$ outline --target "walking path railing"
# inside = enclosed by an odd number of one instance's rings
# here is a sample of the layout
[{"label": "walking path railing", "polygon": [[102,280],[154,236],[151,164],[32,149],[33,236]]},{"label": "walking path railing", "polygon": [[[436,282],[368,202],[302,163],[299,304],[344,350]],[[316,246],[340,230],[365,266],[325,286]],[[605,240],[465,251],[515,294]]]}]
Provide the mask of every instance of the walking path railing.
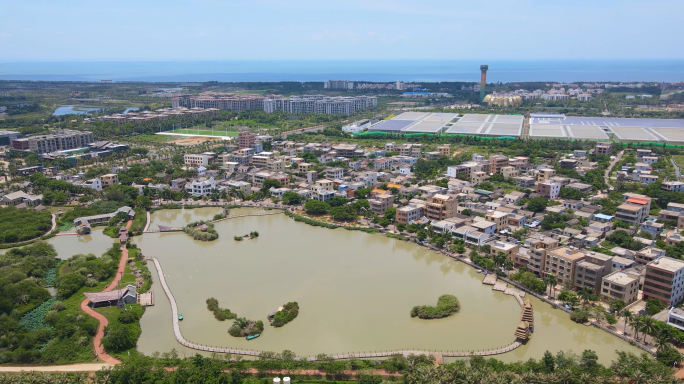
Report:
[{"label": "walking path railing", "polygon": [[[173,330],[176,340],[182,345],[192,349],[209,352],[234,354],[252,356],[259,356],[261,352],[259,351],[229,348],[204,345],[191,342],[185,339],[182,335],[180,328],[178,316],[179,313],[175,298],[167,284],[160,264],[157,258],[152,258],[147,260],[153,261],[158,275],[160,283],[171,305]],[[397,354],[409,355],[410,354],[439,354],[448,357],[489,356],[505,353],[517,348],[522,344],[516,341],[508,345],[500,348],[487,350],[467,351],[439,351],[421,350],[417,349],[388,351],[362,352],[332,355],[333,359],[339,360],[355,358],[371,358],[388,357]],[[315,356],[307,358],[312,361],[316,360]]]}]

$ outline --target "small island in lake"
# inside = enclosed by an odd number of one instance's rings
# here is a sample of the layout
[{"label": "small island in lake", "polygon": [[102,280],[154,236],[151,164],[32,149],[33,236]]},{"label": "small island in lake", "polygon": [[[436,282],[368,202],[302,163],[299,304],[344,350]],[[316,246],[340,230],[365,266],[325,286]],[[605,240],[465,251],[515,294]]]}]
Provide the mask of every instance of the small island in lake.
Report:
[{"label": "small island in lake", "polygon": [[241,241],[245,239],[246,238],[252,239],[257,238],[259,237],[259,233],[257,231],[253,231],[243,236],[234,236],[234,240],[237,241]]},{"label": "small island in lake", "polygon": [[437,306],[415,306],[411,311],[411,317],[418,317],[422,319],[434,319],[447,317],[460,311],[460,305],[458,300],[455,296],[446,294],[439,297],[437,302]]},{"label": "small island in lake", "polygon": [[215,318],[220,321],[224,321],[227,319],[233,319],[237,318],[237,314],[233,313],[228,309],[224,309],[220,308],[218,300],[212,297],[206,300],[207,308],[214,313]]},{"label": "small island in lake", "polygon": [[203,241],[212,241],[218,239],[219,236],[212,223],[207,222],[203,221],[200,221],[191,223],[184,227],[183,231],[193,237],[193,239]]},{"label": "small island in lake", "polygon": [[278,311],[268,317],[271,321],[271,325],[275,327],[281,327],[295,319],[298,315],[299,307],[297,302],[288,302]]},{"label": "small island in lake", "polygon": [[261,320],[257,321],[249,320],[245,318],[237,318],[232,325],[228,331],[231,336],[238,337],[253,336],[258,335],[262,333],[264,329],[264,325]]}]

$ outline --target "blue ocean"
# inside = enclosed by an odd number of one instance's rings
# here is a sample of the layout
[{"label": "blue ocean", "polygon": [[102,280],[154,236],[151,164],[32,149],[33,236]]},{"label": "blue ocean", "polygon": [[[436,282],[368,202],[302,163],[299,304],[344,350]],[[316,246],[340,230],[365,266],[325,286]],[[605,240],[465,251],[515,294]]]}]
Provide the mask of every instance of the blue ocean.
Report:
[{"label": "blue ocean", "polygon": [[323,61],[212,61],[126,62],[16,62],[0,63],[0,80],[100,81],[104,79],[117,81],[173,82],[236,81],[323,81],[331,79],[378,82],[402,81],[411,82],[463,81],[478,82],[480,77],[479,65],[489,64],[488,82],[556,81],[560,82],[589,81],[638,81],[671,82],[684,81],[684,60],[536,60],[522,61],[488,60],[434,60],[428,61],[386,60],[327,60]]}]

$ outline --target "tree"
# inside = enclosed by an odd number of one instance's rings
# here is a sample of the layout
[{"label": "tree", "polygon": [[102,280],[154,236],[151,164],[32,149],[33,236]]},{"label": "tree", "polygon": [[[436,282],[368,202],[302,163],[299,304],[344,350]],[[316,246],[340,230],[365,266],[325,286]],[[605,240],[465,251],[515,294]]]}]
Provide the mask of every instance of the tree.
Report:
[{"label": "tree", "polygon": [[626,334],[626,328],[629,323],[631,323],[631,322],[633,318],[632,312],[628,309],[624,309],[620,312],[620,316],[624,319],[625,323],[624,325],[623,334]]},{"label": "tree", "polygon": [[369,188],[358,188],[354,193],[354,195],[358,198],[365,198],[370,195],[371,189]]},{"label": "tree", "polygon": [[269,178],[264,180],[263,187],[262,186],[261,190],[264,194],[271,193],[269,192],[271,188],[279,188],[283,185],[278,180]]},{"label": "tree", "polygon": [[657,349],[656,356],[657,361],[669,367],[679,363],[683,360],[682,355],[673,347],[669,345],[663,345]]},{"label": "tree", "polygon": [[556,275],[550,274],[545,277],[545,281],[549,287],[549,292],[550,292],[549,296],[553,296],[552,295],[555,290],[555,287],[557,283],[557,280],[555,276]]},{"label": "tree", "polygon": [[330,206],[333,207],[338,207],[343,205],[346,204],[347,200],[345,197],[339,196],[334,196],[329,202]]},{"label": "tree", "polygon": [[308,213],[313,214],[325,214],[329,211],[331,207],[328,203],[314,200],[308,200],[305,205],[304,208]]},{"label": "tree", "polygon": [[396,215],[396,207],[391,207],[387,209],[386,209],[384,213],[384,217],[389,220],[394,220]]},{"label": "tree", "polygon": [[302,199],[300,195],[294,192],[290,191],[283,193],[282,198],[282,203],[286,205],[296,205],[300,204]]},{"label": "tree", "polygon": [[659,300],[654,298],[651,298],[646,300],[646,312],[651,316],[655,315],[660,312],[666,308],[664,304]]},{"label": "tree", "polygon": [[640,328],[644,335],[644,342],[646,342],[646,336],[654,334],[656,330],[656,326],[655,319],[649,316],[641,315],[643,318],[643,322]]},{"label": "tree", "polygon": [[135,202],[135,206],[138,208],[145,209],[149,208],[152,204],[152,202],[148,197],[141,195],[136,198]]},{"label": "tree", "polygon": [[131,327],[118,324],[114,324],[109,326],[105,327],[105,335],[102,340],[102,344],[107,351],[115,352],[128,350],[135,347],[139,334],[133,331]]},{"label": "tree", "polygon": [[342,220],[346,221],[348,220],[352,220],[356,218],[356,214],[352,207],[347,205],[342,205],[344,206],[339,206],[333,207],[329,210],[329,214],[333,217],[334,220]]},{"label": "tree", "polygon": [[586,305],[589,301],[593,299],[593,294],[591,290],[587,287],[581,287],[578,291],[578,296],[583,300],[583,304]]},{"label": "tree", "polygon": [[536,212],[543,212],[546,208],[548,205],[549,201],[547,198],[543,197],[534,197],[528,201],[526,208],[531,211]]}]

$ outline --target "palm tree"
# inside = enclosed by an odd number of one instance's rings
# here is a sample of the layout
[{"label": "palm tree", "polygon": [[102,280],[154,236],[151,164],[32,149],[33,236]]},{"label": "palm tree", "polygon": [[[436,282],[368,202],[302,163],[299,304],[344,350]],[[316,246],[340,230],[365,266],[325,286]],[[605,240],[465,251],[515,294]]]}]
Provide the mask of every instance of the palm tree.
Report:
[{"label": "palm tree", "polygon": [[633,315],[631,311],[627,309],[623,309],[620,313],[620,317],[621,317],[624,319],[625,323],[624,327],[623,334],[627,334],[626,333],[627,324],[632,322],[633,316]]},{"label": "palm tree", "polygon": [[[549,292],[552,293],[555,291],[555,287],[557,283],[557,280],[554,274],[548,274],[544,280],[546,284],[547,284],[549,288]],[[552,296],[550,293],[549,296]]]},{"label": "palm tree", "polygon": [[655,319],[649,316],[643,315],[643,323],[641,329],[644,335],[644,342],[646,342],[646,336],[654,334],[656,330]]},{"label": "palm tree", "polygon": [[593,295],[592,291],[587,287],[581,287],[578,291],[578,296],[583,300],[583,304],[586,305],[592,297]]},{"label": "palm tree", "polygon": [[632,319],[631,323],[633,328],[635,332],[635,338],[638,342],[638,333],[641,329],[643,326],[644,321],[643,320],[643,315],[637,315]]}]

